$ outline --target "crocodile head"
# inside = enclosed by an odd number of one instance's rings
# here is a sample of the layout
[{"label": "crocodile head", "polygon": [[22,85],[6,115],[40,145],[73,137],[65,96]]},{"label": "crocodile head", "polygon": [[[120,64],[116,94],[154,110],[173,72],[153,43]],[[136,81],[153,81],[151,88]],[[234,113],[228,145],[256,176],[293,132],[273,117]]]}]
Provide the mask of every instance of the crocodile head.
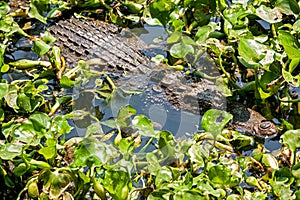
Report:
[{"label": "crocodile head", "polygon": [[235,130],[242,132],[247,132],[259,137],[273,136],[277,134],[278,133],[278,129],[274,123],[268,120],[259,113],[249,108],[245,107],[245,105],[236,102],[232,103],[229,103],[227,110],[234,116],[232,126]]}]

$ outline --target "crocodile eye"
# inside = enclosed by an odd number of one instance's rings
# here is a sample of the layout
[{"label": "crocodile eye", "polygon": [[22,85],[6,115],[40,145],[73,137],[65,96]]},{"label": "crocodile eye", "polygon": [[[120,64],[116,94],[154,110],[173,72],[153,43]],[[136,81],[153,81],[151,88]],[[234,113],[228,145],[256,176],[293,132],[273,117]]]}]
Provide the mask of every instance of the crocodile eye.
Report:
[{"label": "crocodile eye", "polygon": [[270,121],[262,121],[259,125],[259,129],[266,129],[270,128],[272,124],[271,123]]},{"label": "crocodile eye", "polygon": [[257,125],[253,127],[253,130],[256,135],[261,136],[267,136],[274,135],[278,133],[278,129],[277,128],[272,122],[267,120],[264,120],[262,121]]}]

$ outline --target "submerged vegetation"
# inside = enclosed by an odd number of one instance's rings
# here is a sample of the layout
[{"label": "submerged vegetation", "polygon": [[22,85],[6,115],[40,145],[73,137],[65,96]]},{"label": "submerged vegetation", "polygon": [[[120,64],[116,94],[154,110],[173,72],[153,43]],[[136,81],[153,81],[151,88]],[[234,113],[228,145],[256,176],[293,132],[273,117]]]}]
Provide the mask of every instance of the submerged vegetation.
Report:
[{"label": "submerged vegetation", "polygon": [[[29,2],[12,0],[0,2],[0,63],[2,78],[0,84],[0,118],[1,122],[0,159],[0,179],[2,183],[0,194],[4,199],[147,199],[153,200],[162,199],[300,199],[300,146],[299,101],[298,97],[300,81],[299,69],[300,55],[299,33],[300,29],[300,3],[295,0],[264,0],[260,1],[244,0],[227,1],[189,0],[123,1],[99,0],[33,0]],[[99,108],[92,113],[82,110],[72,110],[72,98],[69,91],[81,89],[90,81],[92,86],[89,90],[94,98],[107,102],[114,98],[119,90],[104,72],[94,71],[84,61],[80,61],[77,67],[70,69],[60,55],[60,48],[52,44],[56,36],[41,30],[37,33],[37,25],[44,24],[62,15],[71,13],[88,17],[98,18],[124,26],[138,26],[144,23],[163,26],[168,33],[167,43],[169,47],[168,56],[157,55],[152,59],[156,62],[166,62],[172,69],[180,70],[192,77],[203,77],[219,80],[217,86],[230,101],[239,99],[250,107],[256,107],[267,119],[274,120],[281,132],[274,138],[259,138],[230,129],[225,125],[234,117],[225,111],[211,110],[203,115],[201,125],[203,130],[192,133],[192,138],[184,139],[174,137],[170,132],[156,129],[154,123],[145,116],[140,114],[130,105],[121,108],[115,118],[103,120]],[[198,60],[205,51],[211,56],[218,68],[219,75],[204,73]],[[81,120],[87,117],[94,122],[86,128],[84,136],[70,137],[70,132],[76,128],[69,125],[72,120]],[[31,49],[36,59],[27,59],[15,60],[9,56],[11,47]],[[280,147],[270,152],[263,143],[277,143]],[[24,37],[33,41],[33,47],[24,45]],[[136,91],[124,91],[127,95]]]}]

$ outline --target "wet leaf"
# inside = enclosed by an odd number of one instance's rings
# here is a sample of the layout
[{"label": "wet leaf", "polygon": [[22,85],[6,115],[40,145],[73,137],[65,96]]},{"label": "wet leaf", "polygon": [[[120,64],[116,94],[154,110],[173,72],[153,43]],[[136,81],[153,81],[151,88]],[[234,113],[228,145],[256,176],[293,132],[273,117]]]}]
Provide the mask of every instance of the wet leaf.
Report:
[{"label": "wet leaf", "polygon": [[9,85],[6,83],[0,83],[0,99],[1,99],[6,96],[9,90]]},{"label": "wet leaf", "polygon": [[136,114],[136,111],[132,106],[128,105],[124,107],[119,110],[117,117],[117,122],[120,126],[121,127],[125,127],[129,126],[130,122],[130,120],[131,116]]},{"label": "wet leaf", "polygon": [[279,8],[276,8],[276,7],[272,9],[268,7],[264,6],[266,5],[262,5],[256,9],[256,12],[257,16],[266,21],[270,23],[276,23],[281,21],[282,19],[282,15]]},{"label": "wet leaf", "polygon": [[7,102],[8,106],[16,110],[20,108],[17,105],[18,92],[18,88],[16,86],[12,85],[11,86],[10,84],[9,89],[5,96],[6,104]]},{"label": "wet leaf", "polygon": [[49,116],[44,113],[36,113],[32,115],[29,118],[29,119],[32,123],[35,129],[39,131],[42,129],[45,129],[49,127],[50,125],[51,120]]},{"label": "wet leaf", "polygon": [[22,59],[23,60],[19,60],[14,62],[7,63],[10,65],[22,70],[24,69],[33,68],[39,66],[46,67],[50,67],[51,65],[51,63],[47,61],[32,60]]},{"label": "wet leaf", "polygon": [[175,8],[175,3],[174,5],[173,1],[167,0],[159,0],[150,4],[149,7],[151,15],[153,18],[157,18],[163,25],[165,25],[169,22],[170,18],[170,14]]},{"label": "wet leaf", "polygon": [[34,41],[34,45],[32,49],[33,51],[34,52],[38,54],[40,56],[42,56],[48,52],[51,48],[51,46],[47,44],[43,41],[39,39],[35,39]]},{"label": "wet leaf", "polygon": [[[44,24],[48,23],[46,21],[46,18],[43,17],[41,12],[43,12],[46,7],[48,3],[46,2],[48,1],[30,1],[30,9],[28,14],[30,17],[35,18],[44,23]],[[39,2],[42,2],[42,4],[45,8],[43,9],[38,9],[42,7],[39,4]]]},{"label": "wet leaf", "polygon": [[225,166],[221,165],[218,165],[211,167],[208,172],[208,176],[210,180],[213,184],[217,184],[219,186],[234,186],[238,184],[239,184],[239,179],[235,176],[231,174],[231,169],[230,169]]},{"label": "wet leaf", "polygon": [[4,18],[9,11],[10,9],[9,5],[6,3],[6,2],[2,1],[0,3],[0,19]]},{"label": "wet leaf", "polygon": [[300,129],[295,129],[297,130],[289,130],[287,131],[281,136],[283,144],[287,146],[291,151],[295,152],[296,150],[296,149],[300,148]]},{"label": "wet leaf", "polygon": [[249,178],[248,176],[246,180],[247,184],[249,184],[251,186],[255,186],[256,187],[260,190],[262,190],[262,189],[257,179],[253,176],[249,176]]},{"label": "wet leaf", "polygon": [[0,158],[4,160],[10,160],[16,157],[21,155],[22,153],[22,145],[8,143],[3,146],[0,146]]},{"label": "wet leaf", "polygon": [[204,163],[203,154],[204,149],[199,145],[196,144],[192,145],[188,151],[188,155],[190,156],[191,161],[197,164],[199,168],[200,167],[204,167]]},{"label": "wet leaf", "polygon": [[113,199],[125,200],[128,199],[129,192],[132,186],[131,185],[130,177],[129,177],[128,173],[127,173],[123,171],[119,171],[107,170],[103,181],[103,185],[105,189],[109,192]]},{"label": "wet leaf", "polygon": [[28,192],[28,193],[31,198],[38,198],[39,196],[38,180],[37,178],[36,180],[32,181],[31,180],[27,186]]},{"label": "wet leaf", "polygon": [[[246,39],[242,38],[239,43],[238,50],[239,53],[241,57],[240,58],[244,60],[247,64],[251,65],[255,65],[262,59],[263,59],[268,48],[264,45],[252,39]],[[248,67],[250,66],[245,66]]]},{"label": "wet leaf", "polygon": [[19,108],[23,109],[27,112],[31,112],[32,111],[31,102],[31,98],[27,96],[23,93],[19,94],[17,99],[17,103],[19,107]]},{"label": "wet leaf", "polygon": [[26,173],[30,166],[28,166],[24,163],[23,163],[19,164],[19,165],[15,167],[13,171],[14,175],[19,176],[17,177],[21,176]]},{"label": "wet leaf", "polygon": [[172,46],[170,50],[171,55],[176,58],[183,58],[187,55],[190,54],[194,54],[194,49],[192,45],[189,45],[182,42],[178,43],[177,43],[173,45]]},{"label": "wet leaf", "polygon": [[181,37],[182,35],[182,33],[178,31],[176,31],[172,33],[167,39],[167,41],[169,44],[177,42]]},{"label": "wet leaf", "polygon": [[165,158],[168,157],[169,157],[173,158],[175,155],[175,151],[174,147],[175,145],[175,141],[173,137],[172,133],[171,133],[167,131],[160,131],[159,134],[158,143],[160,151],[161,151]]},{"label": "wet leaf", "polygon": [[76,82],[70,79],[66,76],[62,76],[60,80],[60,83],[61,87],[66,88],[70,88],[74,86]]},{"label": "wet leaf", "polygon": [[204,130],[213,134],[214,136],[215,137],[220,134],[228,122],[233,119],[233,116],[229,113],[228,112],[214,109],[211,109],[206,112],[203,114],[201,125]]},{"label": "wet leaf", "polygon": [[269,154],[263,154],[262,159],[262,161],[261,161],[263,165],[267,167],[272,169],[272,170],[280,168],[279,167],[277,161],[277,160],[273,155]]},{"label": "wet leaf", "polygon": [[156,134],[153,127],[153,122],[145,116],[143,115],[136,115],[132,121],[132,125],[133,127],[138,129],[141,135],[149,137],[156,137]]}]

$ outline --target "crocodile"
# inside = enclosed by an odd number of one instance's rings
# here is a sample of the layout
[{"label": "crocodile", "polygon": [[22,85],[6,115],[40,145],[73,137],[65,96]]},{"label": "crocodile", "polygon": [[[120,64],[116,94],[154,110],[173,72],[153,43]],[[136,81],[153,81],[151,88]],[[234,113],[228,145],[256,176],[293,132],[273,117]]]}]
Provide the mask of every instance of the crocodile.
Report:
[{"label": "crocodile", "polygon": [[232,126],[235,129],[242,132],[248,132],[260,137],[276,135],[279,132],[274,123],[265,119],[261,114],[241,104],[233,103],[227,106],[226,99],[216,87],[215,83],[205,79],[201,79],[195,82],[187,78],[179,71],[173,71],[165,65],[161,64],[157,66],[152,63],[149,58],[142,53],[143,50],[148,48],[146,44],[128,30],[120,28],[116,25],[96,20],[77,19],[73,17],[69,19],[62,19],[51,25],[48,29],[55,37],[58,40],[54,43],[62,48],[62,54],[70,66],[75,65],[81,59],[86,60],[89,64],[97,66],[103,71],[118,74],[122,76],[116,84],[123,87],[130,87],[130,86],[143,88],[154,95],[160,92],[175,108],[198,114],[204,112],[211,108],[221,109],[230,108],[226,109],[234,115]]}]

